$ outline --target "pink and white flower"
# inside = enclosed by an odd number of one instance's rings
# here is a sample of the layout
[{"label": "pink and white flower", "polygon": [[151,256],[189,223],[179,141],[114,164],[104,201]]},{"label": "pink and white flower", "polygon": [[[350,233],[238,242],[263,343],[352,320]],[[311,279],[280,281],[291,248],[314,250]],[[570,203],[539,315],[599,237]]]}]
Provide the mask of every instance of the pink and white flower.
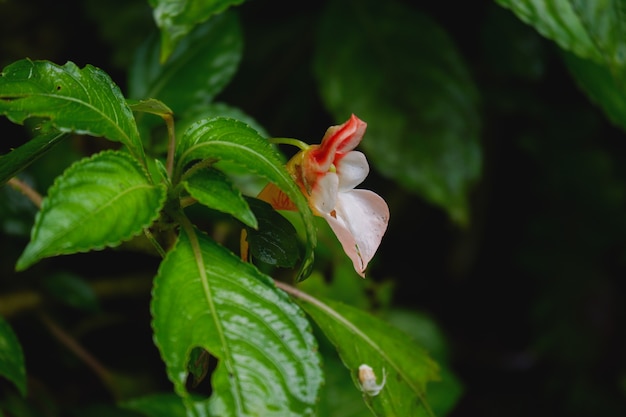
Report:
[{"label": "pink and white flower", "polygon": [[[381,242],[389,221],[389,210],[385,200],[372,191],[354,188],[364,181],[369,172],[369,166],[364,154],[354,150],[362,140],[367,124],[353,114],[344,124],[330,127],[319,145],[310,145],[296,154],[287,164],[287,168],[307,198],[314,214],[325,219],[339,240],[345,252],[351,259],[357,273],[364,278],[366,268],[373,257]],[[258,197],[279,210],[295,210],[295,206],[284,193],[271,183],[261,191]]]}]

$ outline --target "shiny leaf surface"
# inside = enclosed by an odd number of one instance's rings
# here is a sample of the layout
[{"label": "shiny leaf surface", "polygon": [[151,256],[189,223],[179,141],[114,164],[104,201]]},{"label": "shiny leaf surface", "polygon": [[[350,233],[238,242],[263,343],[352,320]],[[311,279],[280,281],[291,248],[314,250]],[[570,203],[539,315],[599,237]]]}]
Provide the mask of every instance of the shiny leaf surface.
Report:
[{"label": "shiny leaf surface", "polygon": [[438,366],[419,345],[414,342],[408,335],[370,314],[345,304],[330,300],[319,301],[311,297],[301,296],[298,301],[302,307],[312,318],[336,348],[342,361],[352,376],[357,389],[362,389],[362,383],[359,379],[359,367],[364,364],[372,368],[376,377],[376,383],[380,385],[384,378],[385,382],[377,396],[363,392],[363,399],[375,416],[434,416],[426,397],[426,382],[438,379]]},{"label": "shiny leaf surface", "polygon": [[107,246],[115,246],[139,233],[157,218],[165,198],[165,192],[162,186],[152,184],[139,164],[128,154],[116,151],[105,151],[79,161],[68,168],[62,176],[58,177],[48,193],[37,216],[31,234],[31,240],[18,260],[16,268],[21,271],[44,257],[101,249]]},{"label": "shiny leaf surface", "polygon": [[215,17],[199,26],[179,44],[168,61],[162,65],[159,61],[159,44],[156,37],[149,38],[138,50],[129,73],[129,96],[134,99],[145,100],[150,98],[162,101],[177,115],[198,104],[207,104],[229,83],[237,68],[242,54],[242,37],[240,25],[234,14],[226,13]]},{"label": "shiny leaf surface", "polygon": [[309,274],[313,261],[314,250],[316,243],[316,231],[312,213],[304,196],[283,165],[282,159],[266,140],[253,129],[247,125],[235,119],[219,118],[202,120],[190,126],[181,139],[176,154],[176,168],[179,173],[192,161],[205,159],[230,162],[245,168],[248,172],[262,177],[274,183],[287,194],[296,205],[305,227],[306,237],[306,251],[299,275],[302,280]]},{"label": "shiny leaf surface", "polygon": [[202,204],[208,207],[231,215],[245,224],[253,228],[257,228],[257,221],[253,213],[239,190],[235,188],[226,176],[221,172],[214,169],[205,169],[196,173],[183,183],[186,189],[192,197]]},{"label": "shiny leaf surface", "polygon": [[[263,274],[250,264],[245,263],[209,238],[189,226],[181,235],[177,244],[162,263],[154,284],[152,305],[153,325],[156,343],[166,364],[168,376],[173,383],[177,394],[182,397],[191,415],[206,416],[274,416],[279,417],[312,415],[322,380],[319,358],[309,324],[301,310]],[[207,399],[195,399],[185,388],[190,352],[197,347],[203,348],[217,359],[217,366],[211,375],[212,395]]]},{"label": "shiny leaf surface", "polygon": [[0,112],[16,123],[23,123],[27,119],[35,117],[44,119],[60,132],[70,132],[95,136],[103,136],[111,140],[120,142],[128,147],[132,154],[142,162],[145,158],[135,119],[118,86],[114,84],[108,74],[96,67],[88,65],[81,69],[71,62],[61,66],[45,61],[34,61],[25,59],[9,64],[0,74]]},{"label": "shiny leaf surface", "polygon": [[161,31],[161,36],[160,61],[165,62],[179,42],[184,39],[195,26],[205,21],[213,15],[219,14],[231,6],[243,3],[245,0],[149,0],[149,4],[153,7],[153,14],[157,25]]}]

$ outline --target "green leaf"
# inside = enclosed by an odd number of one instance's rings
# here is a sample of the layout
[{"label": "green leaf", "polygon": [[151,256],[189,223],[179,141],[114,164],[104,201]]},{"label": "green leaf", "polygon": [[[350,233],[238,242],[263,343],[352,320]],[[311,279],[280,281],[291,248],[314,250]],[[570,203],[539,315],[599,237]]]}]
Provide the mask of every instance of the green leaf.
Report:
[{"label": "green leaf", "polygon": [[161,38],[160,61],[164,62],[168,59],[179,42],[197,25],[205,21],[212,16],[221,13],[229,7],[243,3],[245,0],[149,0],[149,4],[154,9],[153,14],[157,25],[161,31]]},{"label": "green leaf", "polygon": [[192,378],[191,384],[194,388],[207,377],[212,360],[210,353],[203,349],[199,347],[194,347],[190,353],[189,357],[188,366],[188,370]]},{"label": "green leaf", "polygon": [[127,100],[127,102],[132,111],[137,112],[143,112],[153,114],[162,117],[170,117],[173,115],[173,111],[164,103],[156,99],[150,98],[143,100]]},{"label": "green leaf", "polygon": [[158,55],[158,42],[155,37],[149,38],[138,50],[129,72],[129,96],[135,99],[159,99],[177,114],[182,112],[195,105],[209,103],[226,86],[233,76],[240,62],[243,46],[241,29],[237,17],[231,13],[224,13],[199,26],[179,44],[167,63],[160,65]]},{"label": "green leaf", "polygon": [[333,353],[326,353],[322,352],[324,368],[325,382],[318,406],[318,415],[325,417],[357,417],[372,416],[362,399],[360,391],[355,390],[352,381],[352,376],[346,370],[331,345],[328,349],[333,349]]},{"label": "green leaf", "polygon": [[11,121],[22,124],[27,119],[35,117],[47,119],[50,124],[60,131],[104,137],[124,144],[137,159],[144,162],[145,156],[134,117],[121,92],[106,73],[95,67],[88,65],[81,69],[71,62],[67,62],[63,67],[47,61],[33,61],[24,59],[5,67],[0,76],[0,113],[6,115]]},{"label": "green leaf", "polygon": [[364,400],[376,416],[433,416],[432,411],[426,399],[426,383],[438,379],[438,366],[419,345],[414,342],[408,335],[393,327],[388,323],[351,306],[331,300],[317,300],[299,292],[298,301],[301,306],[312,318],[336,348],[342,361],[351,374],[356,387],[360,389],[358,371],[361,364],[366,364],[374,370],[379,385],[386,374],[385,385],[378,395],[373,396],[363,393]]},{"label": "green leaf", "polygon": [[11,178],[27,167],[33,162],[46,153],[57,144],[70,135],[66,133],[52,132],[48,132],[35,137],[19,147],[0,157],[0,186],[7,182]]},{"label": "green leaf", "polygon": [[[570,0],[573,7],[597,48],[603,57],[608,66],[612,68],[615,73],[619,72],[623,72],[626,61],[626,3],[622,0]],[[589,55],[584,57],[592,59]]]},{"label": "green leaf", "polygon": [[399,309],[392,309],[385,314],[385,320],[394,326],[411,336],[429,352],[430,356],[437,360],[440,368],[440,379],[428,384],[428,401],[436,416],[444,416],[449,414],[463,394],[463,387],[458,377],[451,372],[448,365],[448,343],[442,331],[434,320],[426,315],[415,311]]},{"label": "green leaf", "polygon": [[226,176],[221,172],[214,169],[204,169],[195,173],[182,183],[191,196],[207,207],[221,211],[225,213],[230,214],[245,224],[253,228],[257,228],[257,220],[246,201],[239,190],[235,188]]},{"label": "green leaf", "polygon": [[611,122],[626,130],[626,85],[620,80],[616,80],[611,73],[608,68],[591,61],[579,58],[572,54],[565,53],[563,56],[568,69],[573,76],[578,85],[587,95],[593,103],[601,107]]},{"label": "green leaf", "polygon": [[[286,294],[275,287],[270,279],[189,225],[185,228],[173,250],[166,256],[155,279],[151,306],[155,341],[165,362],[168,376],[174,384],[176,393],[182,397],[191,415],[204,416],[303,416],[312,415],[322,380],[320,361],[310,326],[303,313]],[[217,366],[211,376],[212,393],[209,399],[194,399],[185,387],[188,374],[188,363],[191,351],[199,346],[218,359]]]},{"label": "green leaf", "polygon": [[205,159],[230,162],[239,165],[250,173],[259,175],[276,184],[295,204],[303,221],[306,235],[306,250],[299,274],[300,279],[306,278],[310,272],[313,262],[314,249],[316,244],[316,230],[312,213],[304,196],[284,166],[281,157],[268,142],[249,126],[235,119],[220,118],[202,120],[190,126],[181,139],[176,150],[176,160],[175,177],[181,174],[184,168],[194,161]]},{"label": "green leaf", "polygon": [[621,84],[626,71],[626,3],[622,0],[496,0],[499,4],[510,9],[523,21],[536,28],[538,32],[547,38],[552,40],[565,50],[571,52],[581,58],[590,60],[607,68],[615,79],[617,84]]},{"label": "green leaf", "polygon": [[[580,15],[580,10],[573,0],[496,0],[497,3],[515,13],[519,19],[532,26],[543,36],[555,42],[562,48],[583,57],[601,63],[605,60],[597,46],[596,41],[588,29]],[[593,3],[600,5],[607,2],[603,0],[590,2],[585,0],[589,4]]]},{"label": "green leaf", "polygon": [[[191,124],[201,119],[205,119],[219,117],[223,117],[236,119],[245,123],[252,127],[264,137],[269,137],[269,135],[261,124],[255,119],[241,109],[222,102],[214,102],[207,104],[202,104],[197,106],[191,107],[182,115],[179,114],[179,120],[177,124],[177,129],[184,127],[183,131]],[[184,119],[181,124],[180,118]]]},{"label": "green leaf", "polygon": [[115,246],[139,233],[157,218],[165,198],[164,186],[152,184],[144,171],[134,158],[125,153],[117,151],[105,151],[91,157],[78,161],[67,169],[62,176],[58,177],[43,202],[31,234],[31,240],[18,260],[16,270],[23,270],[42,258],[91,250],[98,250],[108,246]]},{"label": "green leaf", "polygon": [[123,408],[136,411],[148,417],[187,417],[186,409],[180,397],[174,394],[154,394],[152,395],[146,396],[125,401],[119,405]]},{"label": "green leaf", "polygon": [[272,208],[270,204],[257,199],[248,199],[251,208],[254,212],[258,220],[258,226],[257,230],[246,228],[246,238],[250,246],[250,251],[253,257],[269,265],[281,267],[293,267],[300,256],[298,234],[294,226],[284,217]]},{"label": "green leaf", "polygon": [[19,390],[24,397],[27,391],[26,378],[26,373],[23,354],[21,346],[15,334],[8,323],[0,315],[0,374],[10,380]]},{"label": "green leaf", "polygon": [[481,122],[478,107],[478,93],[466,65],[449,36],[431,19],[397,2],[366,1],[360,2],[356,14],[350,2],[332,1],[324,12],[318,28],[318,47],[315,58],[315,69],[323,101],[339,123],[343,122],[353,113],[369,124],[361,145],[374,166],[384,175],[393,179],[405,187],[447,210],[452,219],[461,224],[469,222],[467,194],[480,175],[482,160],[479,139]]},{"label": "green leaf", "polygon": [[512,10],[520,19],[536,28],[541,34],[555,42],[566,51],[564,58],[579,87],[590,97],[591,101],[600,106],[611,121],[624,129],[626,128],[626,85],[624,81],[626,74],[626,5],[623,0],[560,0],[556,1],[536,0],[497,0],[500,4]]}]

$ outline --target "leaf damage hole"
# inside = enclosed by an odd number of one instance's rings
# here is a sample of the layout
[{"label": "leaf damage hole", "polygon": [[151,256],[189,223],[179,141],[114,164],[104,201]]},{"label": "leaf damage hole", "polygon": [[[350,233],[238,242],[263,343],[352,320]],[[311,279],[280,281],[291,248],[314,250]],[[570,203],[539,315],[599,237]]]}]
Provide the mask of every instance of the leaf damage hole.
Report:
[{"label": "leaf damage hole", "polygon": [[218,359],[209,353],[208,351],[201,347],[194,347],[190,354],[188,364],[187,366],[188,374],[186,382],[186,390],[191,394],[195,394],[207,398],[211,396],[212,392],[211,378],[213,373],[217,367]]}]

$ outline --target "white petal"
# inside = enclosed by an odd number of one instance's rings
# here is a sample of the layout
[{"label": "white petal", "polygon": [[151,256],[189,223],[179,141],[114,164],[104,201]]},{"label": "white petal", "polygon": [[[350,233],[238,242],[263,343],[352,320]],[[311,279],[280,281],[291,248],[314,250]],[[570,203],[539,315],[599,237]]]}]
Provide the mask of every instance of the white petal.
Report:
[{"label": "white petal", "polygon": [[380,244],[389,220],[389,210],[386,201],[372,191],[359,189],[339,194],[334,214],[323,214],[325,218],[341,243],[345,252],[352,260],[355,270],[363,277],[368,264],[373,257]]},{"label": "white petal", "polygon": [[358,151],[351,151],[341,158],[336,168],[339,176],[339,191],[347,191],[352,189],[363,182],[369,173],[369,166],[366,158],[364,154]]},{"label": "white petal", "polygon": [[328,214],[334,210],[337,202],[339,178],[337,174],[330,172],[318,179],[311,192],[310,202],[312,203],[313,208],[321,214]]}]

